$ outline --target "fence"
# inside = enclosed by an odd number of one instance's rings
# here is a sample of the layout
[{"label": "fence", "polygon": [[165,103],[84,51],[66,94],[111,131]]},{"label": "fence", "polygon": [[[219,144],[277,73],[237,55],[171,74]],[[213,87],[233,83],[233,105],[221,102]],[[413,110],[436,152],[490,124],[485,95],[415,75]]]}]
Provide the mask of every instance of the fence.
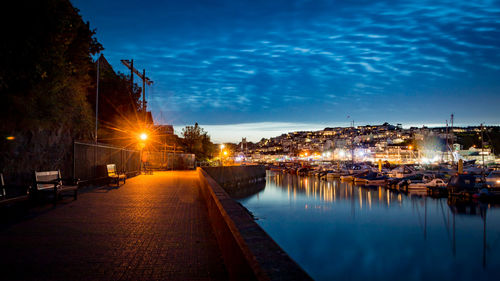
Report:
[{"label": "fence", "polygon": [[73,150],[73,177],[78,178],[83,181],[91,181],[100,179],[106,177],[106,164],[116,164],[117,171],[124,172],[129,176],[137,175],[140,171],[140,152],[101,144],[97,144],[77,142],[75,140]]},{"label": "fence", "polygon": [[175,153],[170,153],[158,151],[159,152],[145,152],[145,157],[150,166],[154,169],[163,170],[176,170],[195,169],[195,154]]},{"label": "fence", "polygon": [[[124,172],[129,176],[133,176],[139,174],[141,170],[141,155],[140,151],[126,149],[108,145],[79,142],[75,141],[73,149],[73,177],[78,178],[83,181],[95,181],[106,177],[106,164],[115,164],[117,171]],[[195,158],[194,154],[177,153],[155,152],[143,151],[143,161],[147,161],[151,168],[159,170],[174,170],[195,169]]]}]

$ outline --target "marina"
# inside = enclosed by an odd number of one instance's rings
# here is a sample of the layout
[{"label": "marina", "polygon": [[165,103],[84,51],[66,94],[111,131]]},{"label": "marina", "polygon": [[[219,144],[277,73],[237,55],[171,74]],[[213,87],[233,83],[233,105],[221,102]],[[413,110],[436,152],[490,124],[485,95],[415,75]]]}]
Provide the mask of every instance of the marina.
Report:
[{"label": "marina", "polygon": [[268,171],[265,189],[238,201],[255,216],[259,225],[302,267],[316,280],[496,280],[500,273],[500,205],[494,202],[456,196],[434,196],[425,192],[409,192],[383,186],[359,185],[351,181],[342,181],[329,177],[301,176],[280,171]]}]

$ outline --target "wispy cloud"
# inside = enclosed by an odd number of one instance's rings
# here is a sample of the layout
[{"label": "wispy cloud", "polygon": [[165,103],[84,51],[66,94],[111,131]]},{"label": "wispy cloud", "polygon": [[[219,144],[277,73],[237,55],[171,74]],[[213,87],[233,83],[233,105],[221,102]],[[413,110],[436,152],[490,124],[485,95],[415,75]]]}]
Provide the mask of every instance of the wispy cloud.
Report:
[{"label": "wispy cloud", "polygon": [[[256,115],[264,115],[275,120],[325,118],[339,118],[346,111],[353,111],[362,108],[389,106],[394,108],[404,106],[408,96],[424,100],[433,95],[442,96],[443,110],[463,109],[463,114],[467,114],[466,106],[448,103],[459,84],[465,93],[468,87],[474,92],[479,84],[490,98],[499,99],[492,94],[500,88],[500,80],[491,78],[500,76],[500,4],[496,1],[454,1],[450,0],[364,1],[362,6],[356,1],[256,1],[227,1],[221,6],[198,1],[180,1],[168,9],[153,11],[151,17],[143,20],[146,26],[150,20],[148,37],[133,38],[121,37],[117,43],[106,44],[108,51],[104,54],[119,67],[119,60],[132,56],[140,64],[153,68],[149,74],[156,83],[149,96],[156,101],[149,106],[156,111],[169,110],[193,115],[192,120],[202,117],[212,121],[217,114],[251,112],[241,118],[251,120]],[[335,116],[329,113],[337,101],[321,102],[330,99],[333,92],[336,98],[347,97]],[[292,112],[304,109],[303,115]],[[491,116],[495,109],[490,105]]]}]

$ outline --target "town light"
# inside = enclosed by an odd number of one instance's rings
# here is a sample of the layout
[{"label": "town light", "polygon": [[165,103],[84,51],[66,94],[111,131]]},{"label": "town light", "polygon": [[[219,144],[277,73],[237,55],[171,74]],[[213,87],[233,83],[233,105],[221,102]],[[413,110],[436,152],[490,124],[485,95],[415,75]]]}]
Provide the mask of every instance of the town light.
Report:
[{"label": "town light", "polygon": [[[220,147],[220,163],[222,167],[223,165],[223,150],[225,146],[223,145],[225,144],[221,144]],[[224,155],[226,155],[227,152],[224,151]]]},{"label": "town light", "polygon": [[339,156],[343,158],[344,157],[346,156],[346,152],[344,150],[340,150],[339,152]]},{"label": "town light", "polygon": [[228,153],[226,152],[228,151],[225,151],[223,153],[225,157]]}]

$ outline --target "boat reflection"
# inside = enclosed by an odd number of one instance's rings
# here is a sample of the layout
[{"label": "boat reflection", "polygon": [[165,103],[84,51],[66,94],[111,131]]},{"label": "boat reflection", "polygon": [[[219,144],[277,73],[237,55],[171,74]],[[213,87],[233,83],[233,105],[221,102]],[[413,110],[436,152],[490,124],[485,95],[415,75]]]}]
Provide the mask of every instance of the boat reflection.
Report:
[{"label": "boat reflection", "polygon": [[[356,201],[361,209],[365,207],[371,208],[374,205],[383,205],[388,207],[392,205],[402,205],[402,194],[397,191],[386,189],[381,186],[359,186],[349,182],[343,182],[336,180],[323,180],[313,177],[303,177],[295,175],[282,173],[271,173],[267,178],[267,185],[274,185],[282,189],[286,189],[289,199],[296,199],[297,194],[318,200],[329,202],[352,200]],[[410,195],[407,197],[416,198],[423,198],[419,195]]]},{"label": "boat reflection", "polygon": [[498,204],[494,204],[490,202],[482,202],[477,200],[473,200],[454,197],[448,199],[448,204],[451,211],[453,215],[452,243],[453,249],[453,255],[456,256],[456,215],[467,216],[481,216],[482,225],[483,229],[482,230],[482,255],[482,262],[483,268],[486,268],[487,262],[487,209],[494,207],[498,207]]},{"label": "boat reflection", "polygon": [[[403,193],[399,191],[387,189],[381,186],[358,186],[352,183],[335,180],[323,180],[313,177],[305,177],[289,174],[272,172],[268,175],[266,185],[276,187],[286,192],[289,201],[296,201],[299,196],[315,203],[307,203],[306,208],[313,204],[318,205],[322,204],[347,202],[350,206],[352,218],[356,213],[356,209],[368,208],[370,210],[375,207],[380,208],[400,208],[402,213],[403,209],[411,209],[414,215],[409,215],[406,219],[415,221],[422,232],[424,242],[429,239],[428,225],[432,225],[435,237],[435,229],[445,227],[447,243],[450,247],[452,256],[456,258],[458,245],[457,238],[458,232],[472,231],[478,234],[482,231],[482,265],[485,269],[487,262],[487,210],[494,208],[499,208],[499,204],[455,197],[445,198],[437,198],[429,197],[424,194]],[[471,222],[467,218],[472,216],[481,219],[481,226],[467,227]],[[471,241],[461,242],[465,248]],[[497,225],[493,225],[493,230],[498,228]],[[464,217],[458,221],[457,217]]]}]

